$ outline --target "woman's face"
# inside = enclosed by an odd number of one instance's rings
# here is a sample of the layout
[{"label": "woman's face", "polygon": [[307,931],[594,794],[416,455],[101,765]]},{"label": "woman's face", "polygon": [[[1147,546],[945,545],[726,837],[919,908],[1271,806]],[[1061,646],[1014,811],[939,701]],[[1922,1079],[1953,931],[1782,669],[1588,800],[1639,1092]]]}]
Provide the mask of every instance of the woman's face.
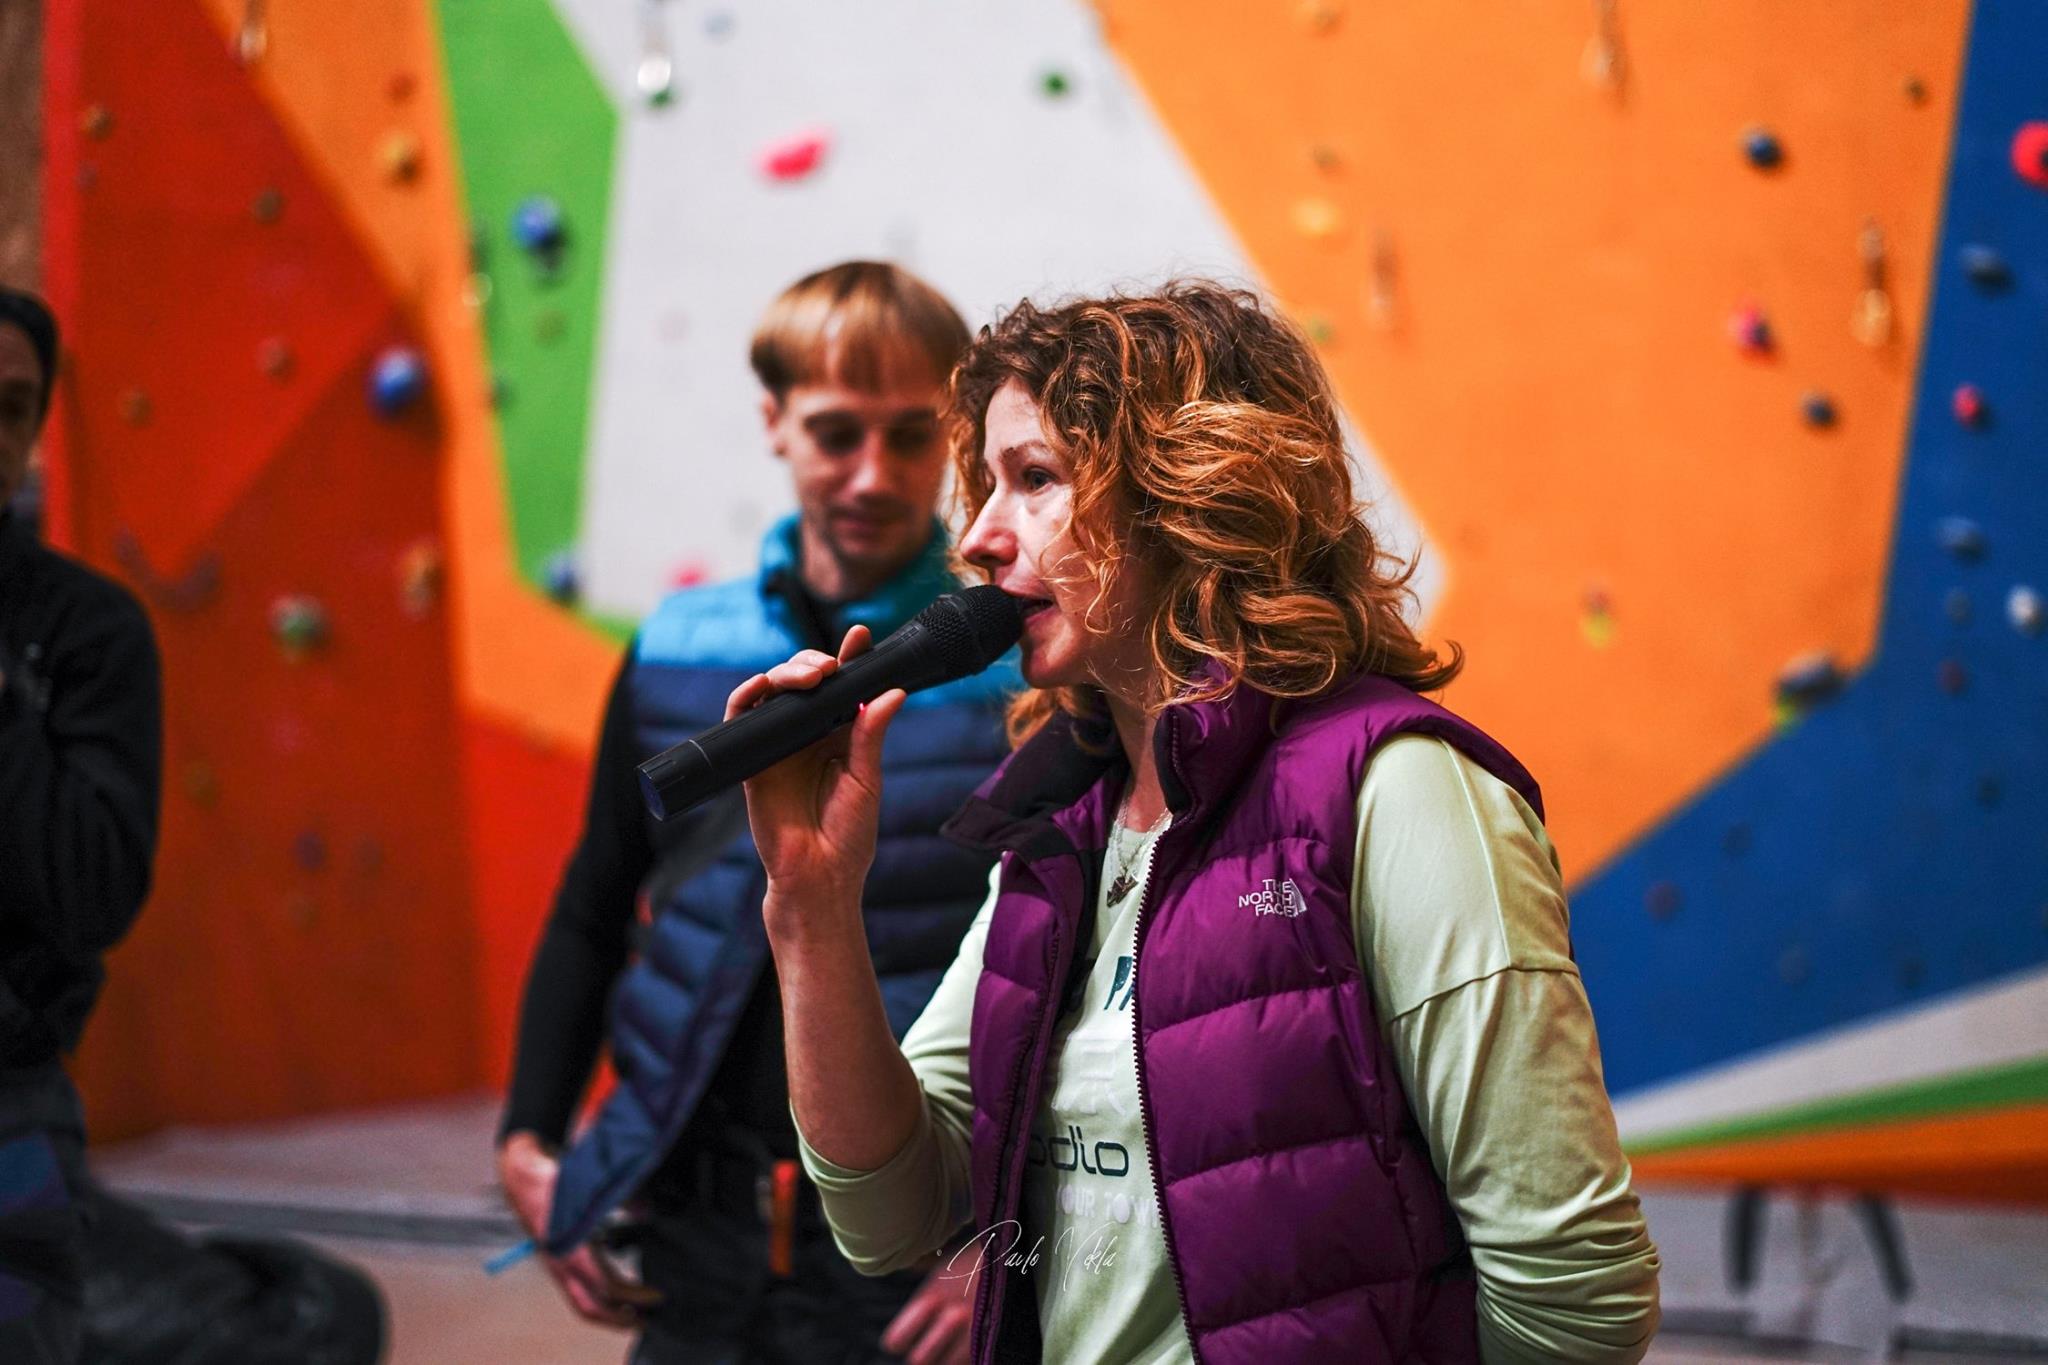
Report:
[{"label": "woman's face", "polygon": [[[1142,637],[1130,629],[1107,636],[1091,633],[1082,625],[1097,589],[1084,574],[1069,531],[1073,492],[1069,469],[1045,437],[1039,406],[1020,382],[1012,380],[995,393],[986,412],[983,458],[994,488],[960,543],[962,557],[989,573],[991,583],[1023,602],[1026,620],[1020,646],[1023,677],[1037,688],[1094,684],[1118,696],[1139,696],[1150,666]],[[1136,594],[1123,585],[1098,610],[1097,621],[1133,622],[1138,618],[1127,610]]]}]

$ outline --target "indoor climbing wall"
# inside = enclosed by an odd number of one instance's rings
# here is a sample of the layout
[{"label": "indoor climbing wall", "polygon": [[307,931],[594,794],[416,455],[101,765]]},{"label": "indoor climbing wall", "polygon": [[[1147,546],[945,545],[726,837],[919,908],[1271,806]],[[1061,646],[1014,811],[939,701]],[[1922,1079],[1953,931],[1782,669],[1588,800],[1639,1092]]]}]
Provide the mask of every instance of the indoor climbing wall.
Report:
[{"label": "indoor climbing wall", "polygon": [[[928,274],[978,324],[1023,294],[1189,271],[1252,278],[1233,237],[1080,3],[938,12],[908,0],[843,14],[792,1],[737,9],[567,0],[380,0],[343,9],[306,0],[169,0],[139,17],[103,0],[60,0],[48,33],[49,289],[69,325],[73,370],[52,435],[51,535],[144,591],[167,650],[171,781],[156,896],[113,977],[81,1062],[97,1130],[110,1135],[174,1118],[257,1117],[455,1089],[502,1076],[524,967],[577,825],[595,719],[632,621],[674,584],[747,570],[762,532],[788,505],[787,475],[766,451],[745,342],[766,300],[799,274],[850,255],[890,255]],[[1395,536],[1413,532],[1390,500]]]},{"label": "indoor climbing wall", "polygon": [[1575,943],[1600,1020],[1608,1079],[1643,1177],[1774,1180],[2048,1200],[2048,640],[2041,635],[2048,496],[2035,459],[2048,428],[2039,310],[2048,293],[2040,54],[2048,48],[2048,11],[2013,0],[1832,6],[1522,5],[1511,25],[1478,3],[1370,5],[1311,0],[1287,13],[1230,4],[1108,6],[1115,40],[1279,295],[1317,320],[1346,406],[1415,514],[1449,581],[1429,627],[1472,653],[1448,699],[1513,745],[1542,778],[1573,893]]},{"label": "indoor climbing wall", "polygon": [[1573,892],[1575,944],[1601,1018],[1608,1076],[1643,1175],[2048,1198],[2048,489],[2035,466],[2048,433],[2040,312],[2048,297],[2048,109],[2036,80],[2048,14],[2023,0],[1875,0],[1858,6],[1535,4],[1227,0],[723,5],[692,0],[162,0],[54,0],[48,16],[46,275],[74,342],[54,435],[53,532],[142,591],[164,638],[171,711],[165,853],[155,902],[125,949],[84,1059],[96,1118],[240,1117],[481,1084],[500,1074],[524,963],[575,826],[590,734],[624,634],[672,585],[744,571],[788,489],[763,444],[744,342],[764,301],[799,273],[853,255],[891,256],[929,276],[979,325],[1014,298],[1203,272],[1262,284],[1305,326],[1331,368],[1391,542],[1424,548],[1425,625],[1471,658],[1447,699],[1514,746],[1543,781]]}]

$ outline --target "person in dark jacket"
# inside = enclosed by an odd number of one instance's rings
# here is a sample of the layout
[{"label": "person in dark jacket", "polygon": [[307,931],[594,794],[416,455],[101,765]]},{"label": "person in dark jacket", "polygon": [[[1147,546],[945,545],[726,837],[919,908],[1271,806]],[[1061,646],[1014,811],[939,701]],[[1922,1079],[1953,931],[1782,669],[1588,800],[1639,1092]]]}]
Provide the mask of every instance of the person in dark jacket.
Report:
[{"label": "person in dark jacket", "polygon": [[[801,279],[772,304],[751,345],[768,442],[790,471],[799,510],[769,531],[754,575],[672,594],[642,624],[614,684],[602,724],[583,834],[566,871],[530,973],[497,1161],[505,1192],[575,1311],[593,1322],[642,1330],[634,1361],[850,1361],[959,1358],[968,1314],[959,1285],[915,1268],[881,1280],[862,1279],[839,1256],[799,1162],[784,1070],[781,995],[760,922],[764,882],[736,793],[663,825],[649,819],[634,770],[643,759],[720,720],[731,688],[805,646],[822,646],[856,623],[884,636],[957,582],[934,510],[946,469],[938,416],[945,381],[969,337],[957,313],[930,287],[895,266],[854,261]],[[886,1013],[899,1035],[921,1011],[960,941],[987,881],[988,860],[937,840],[937,826],[1006,753],[1001,714],[1019,679],[1010,660],[980,675],[919,694],[884,761],[893,776],[881,858],[862,895],[866,939]],[[599,1049],[607,1040],[621,1084],[582,1138],[561,1153]],[[604,1253],[625,1238],[639,1247],[640,1279],[630,1280]]]},{"label": "person in dark jacket", "polygon": [[82,1110],[61,1059],[76,1046],[104,979],[100,958],[126,934],[149,892],[158,827],[162,736],[159,661],[153,632],[141,606],[124,588],[39,542],[21,493],[49,405],[59,332],[47,307],[32,295],[0,287],[0,1363],[30,1365],[87,1360],[103,1365],[140,1365],[173,1359],[196,1365],[321,1361],[325,1365],[369,1365],[383,1354],[384,1314],[375,1288],[361,1273],[303,1246],[275,1239],[187,1236],[95,1183],[86,1167]]},{"label": "person in dark jacket", "polygon": [[58,349],[58,329],[48,309],[32,295],[0,287],[0,1361],[69,1361],[76,1355],[81,1334],[83,1125],[77,1097],[61,1061],[75,1045],[104,978],[100,957],[126,933],[148,893],[158,826],[162,728],[158,653],[149,622],[136,599],[119,585],[41,544],[12,503],[26,481],[29,460],[47,414]]}]

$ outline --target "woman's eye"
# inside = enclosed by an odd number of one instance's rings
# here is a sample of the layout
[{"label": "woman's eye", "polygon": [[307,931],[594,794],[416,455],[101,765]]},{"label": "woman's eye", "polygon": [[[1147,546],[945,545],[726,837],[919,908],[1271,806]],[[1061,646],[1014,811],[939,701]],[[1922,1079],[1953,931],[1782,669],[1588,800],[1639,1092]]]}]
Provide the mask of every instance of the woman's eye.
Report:
[{"label": "woman's eye", "polygon": [[1020,477],[1021,482],[1027,490],[1036,491],[1055,481],[1052,475],[1048,470],[1036,467],[1031,467],[1024,470]]}]

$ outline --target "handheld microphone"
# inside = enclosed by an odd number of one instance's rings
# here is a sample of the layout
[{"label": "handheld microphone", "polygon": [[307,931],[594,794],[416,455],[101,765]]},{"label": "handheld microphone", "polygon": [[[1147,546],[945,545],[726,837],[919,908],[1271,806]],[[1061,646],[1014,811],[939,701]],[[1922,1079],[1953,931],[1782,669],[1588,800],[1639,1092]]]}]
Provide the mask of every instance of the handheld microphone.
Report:
[{"label": "handheld microphone", "polygon": [[807,690],[786,692],[662,752],[639,766],[641,787],[651,814],[664,820],[687,811],[726,788],[747,779],[853,721],[861,705],[895,687],[912,692],[968,676],[989,666],[1014,644],[1022,633],[1023,617],[1016,600],[991,584],[940,597],[899,629]]}]

